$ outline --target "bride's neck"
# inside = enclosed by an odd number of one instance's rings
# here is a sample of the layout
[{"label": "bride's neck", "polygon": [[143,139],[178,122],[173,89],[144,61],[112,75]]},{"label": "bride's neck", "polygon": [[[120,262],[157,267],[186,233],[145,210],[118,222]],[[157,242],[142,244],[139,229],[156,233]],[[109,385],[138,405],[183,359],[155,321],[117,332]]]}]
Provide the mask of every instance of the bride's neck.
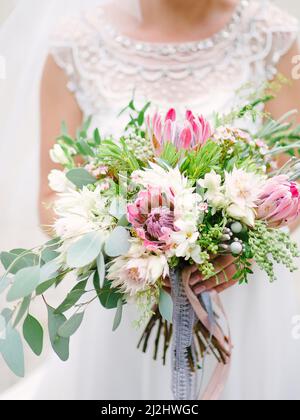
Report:
[{"label": "bride's neck", "polygon": [[204,21],[210,15],[216,12],[220,13],[220,11],[225,10],[231,7],[234,7],[238,0],[150,0],[141,0],[141,5],[144,24],[148,26],[157,25],[163,25],[166,31],[167,29],[177,27],[178,30],[183,29],[187,29],[194,25],[199,25],[199,22]]}]

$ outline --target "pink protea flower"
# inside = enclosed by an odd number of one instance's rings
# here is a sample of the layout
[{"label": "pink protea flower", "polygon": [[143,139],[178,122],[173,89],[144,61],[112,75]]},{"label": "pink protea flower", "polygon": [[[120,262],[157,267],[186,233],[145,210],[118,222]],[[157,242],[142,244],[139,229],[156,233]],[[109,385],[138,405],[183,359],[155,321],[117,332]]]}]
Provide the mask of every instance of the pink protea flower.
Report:
[{"label": "pink protea flower", "polygon": [[146,191],[140,192],[136,201],[134,204],[128,205],[127,210],[127,216],[129,221],[135,229],[136,233],[144,242],[144,246],[149,250],[155,251],[159,249],[164,250],[167,248],[167,243],[171,232],[175,231],[174,224],[174,206],[172,194],[170,191],[170,196],[163,194],[160,189],[154,188],[150,188]]},{"label": "pink protea flower", "polygon": [[176,119],[176,113],[175,109],[170,109],[167,114],[163,122],[161,115],[156,112],[151,119],[149,115],[146,120],[148,134],[152,141],[155,152],[159,155],[162,151],[163,147],[166,143],[171,143],[175,145],[178,150],[183,149],[192,149],[203,145],[211,137],[212,133],[211,127],[209,123],[203,116],[197,117],[189,110],[186,113],[186,118],[182,125]]},{"label": "pink protea flower", "polygon": [[258,206],[258,218],[267,222],[272,227],[279,227],[292,222],[300,215],[300,193],[298,185],[294,182],[290,182],[286,175],[281,175],[272,178],[267,181],[259,197]]}]

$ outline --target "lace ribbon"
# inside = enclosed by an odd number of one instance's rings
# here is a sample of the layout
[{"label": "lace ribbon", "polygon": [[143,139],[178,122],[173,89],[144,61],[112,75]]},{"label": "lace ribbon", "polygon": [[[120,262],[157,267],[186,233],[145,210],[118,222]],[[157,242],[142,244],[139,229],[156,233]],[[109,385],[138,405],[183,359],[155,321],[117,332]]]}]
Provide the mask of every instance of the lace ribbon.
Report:
[{"label": "lace ribbon", "polygon": [[[189,283],[194,268],[190,267],[182,271],[178,270],[174,270],[171,274],[172,294],[174,304],[173,321],[173,326],[174,334],[172,346],[172,387],[175,400],[195,400],[197,397],[197,374],[192,372],[190,362],[191,356],[196,365],[195,346],[193,335],[195,324],[198,318],[202,324],[218,342],[219,346],[223,349],[226,356],[225,363],[218,364],[204,394],[197,399],[204,400],[218,400],[223,392],[229,372],[232,346],[230,337],[225,336],[220,326],[216,323],[212,323],[209,314],[203,307],[199,299],[192,290]],[[222,303],[219,296],[216,292],[211,292],[210,295],[211,300],[219,309],[227,322],[228,322]]]}]

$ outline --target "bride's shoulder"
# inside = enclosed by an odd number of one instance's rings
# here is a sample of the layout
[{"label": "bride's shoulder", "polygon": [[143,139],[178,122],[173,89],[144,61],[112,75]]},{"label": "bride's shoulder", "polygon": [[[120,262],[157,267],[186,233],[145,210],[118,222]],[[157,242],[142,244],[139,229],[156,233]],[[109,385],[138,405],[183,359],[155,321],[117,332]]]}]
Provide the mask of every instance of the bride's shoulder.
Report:
[{"label": "bride's shoulder", "polygon": [[50,38],[50,48],[74,47],[74,48],[97,42],[101,32],[101,27],[99,27],[99,21],[103,14],[103,10],[99,7],[80,12],[80,15],[71,16],[63,18],[56,26]]},{"label": "bride's shoulder", "polygon": [[250,19],[255,21],[263,31],[276,33],[277,32],[292,32],[297,33],[299,30],[299,21],[293,16],[289,13],[278,6],[271,0],[255,0],[252,2],[250,2],[248,16],[250,16]]}]

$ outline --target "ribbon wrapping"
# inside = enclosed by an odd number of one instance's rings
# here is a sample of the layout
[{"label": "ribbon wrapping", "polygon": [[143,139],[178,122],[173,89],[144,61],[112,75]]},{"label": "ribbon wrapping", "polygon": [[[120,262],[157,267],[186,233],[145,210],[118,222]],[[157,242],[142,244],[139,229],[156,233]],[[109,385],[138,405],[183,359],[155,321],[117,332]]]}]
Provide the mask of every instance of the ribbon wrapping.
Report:
[{"label": "ribbon wrapping", "polygon": [[[194,327],[198,319],[216,341],[223,350],[225,355],[225,363],[219,363],[213,375],[203,396],[198,398],[202,400],[218,400],[223,392],[229,372],[232,346],[230,336],[226,337],[221,328],[216,322],[212,322],[211,311],[206,311],[203,307],[198,296],[196,296],[190,286],[190,277],[194,270],[193,266],[182,270],[178,269],[172,271],[170,276],[172,289],[172,296],[174,305],[173,316],[173,333],[174,331],[172,346],[172,388],[175,400],[196,400],[199,392],[197,389],[197,374],[192,371],[190,363],[191,356],[196,367],[196,352],[194,338]],[[215,291],[205,295],[206,305],[211,306],[214,304],[219,308],[227,322],[227,318],[219,296]]]}]

